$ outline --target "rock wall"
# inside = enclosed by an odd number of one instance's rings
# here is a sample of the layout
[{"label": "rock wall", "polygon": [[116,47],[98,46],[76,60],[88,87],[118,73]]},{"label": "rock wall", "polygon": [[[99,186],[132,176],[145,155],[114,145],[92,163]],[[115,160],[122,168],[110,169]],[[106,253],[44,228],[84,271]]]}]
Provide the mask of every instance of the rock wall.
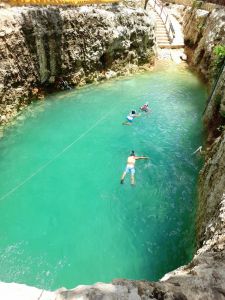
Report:
[{"label": "rock wall", "polygon": [[189,64],[205,79],[209,87],[209,102],[203,116],[203,121],[208,133],[208,143],[212,143],[214,138],[219,136],[221,132],[219,132],[217,128],[225,124],[225,65],[220,69],[216,69],[215,66],[216,57],[214,53],[215,46],[222,45],[225,47],[225,7],[216,8],[211,12],[198,9],[184,8],[183,6],[182,23],[183,21],[184,34]]},{"label": "rock wall", "polygon": [[210,148],[206,153],[204,168],[201,170],[199,184],[199,207],[197,217],[198,215],[198,244],[203,247],[200,251],[217,251],[225,249],[225,131],[223,131],[221,135],[216,139]]},{"label": "rock wall", "polygon": [[136,10],[120,5],[103,5],[98,7],[62,8],[51,7],[45,8],[26,7],[0,8],[0,119],[2,123],[7,122],[17,111],[21,107],[37,96],[37,87],[43,90],[56,88],[59,81],[66,81],[71,86],[82,85],[118,75],[123,75],[136,70],[138,65],[142,65],[151,62],[153,55],[152,48],[154,44],[154,26],[149,15],[141,9]]},{"label": "rock wall", "polygon": [[185,12],[183,20],[183,27],[185,42],[187,49],[188,56],[189,62],[199,74],[201,74],[211,87],[213,84],[213,61],[214,59],[213,54],[213,50],[216,45],[225,45],[225,8],[221,9],[222,8],[214,9],[210,14],[210,12],[198,9],[194,9],[188,8]]},{"label": "rock wall", "polygon": [[185,49],[188,59],[188,63],[202,78],[207,84],[210,90],[211,90],[217,77],[219,70],[215,70],[215,61],[216,57],[214,53],[215,47],[219,45],[225,45],[225,6],[215,6],[216,8],[211,11],[194,8],[189,6],[174,4],[168,4],[167,8],[169,9],[170,14],[176,18],[182,26],[183,30],[185,45]]},{"label": "rock wall", "polygon": [[223,69],[220,76],[219,75],[219,80],[215,83],[215,87],[213,87],[209,97],[208,101],[203,117],[203,121],[208,133],[208,141],[210,142],[214,140],[214,138],[220,135],[224,128],[225,122],[225,64],[223,68]]}]

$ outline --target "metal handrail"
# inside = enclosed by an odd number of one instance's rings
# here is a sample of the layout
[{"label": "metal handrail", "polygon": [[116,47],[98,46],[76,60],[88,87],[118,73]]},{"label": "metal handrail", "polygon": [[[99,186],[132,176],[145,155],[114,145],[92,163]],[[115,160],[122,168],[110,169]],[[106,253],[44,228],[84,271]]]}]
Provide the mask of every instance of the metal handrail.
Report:
[{"label": "metal handrail", "polygon": [[219,73],[214,83],[214,85],[208,98],[207,101],[205,108],[203,112],[203,116],[208,108],[208,106],[213,96],[218,84],[220,80],[221,74],[222,76],[223,71],[225,68],[225,60],[221,68],[220,69]]},{"label": "metal handrail", "polygon": [[175,36],[175,31],[173,27],[173,25],[170,19],[170,17],[168,13],[166,8],[164,7],[163,3],[162,3],[158,0],[153,0],[154,3],[153,6],[154,9],[161,18],[165,26],[169,36],[170,42],[172,42]]}]

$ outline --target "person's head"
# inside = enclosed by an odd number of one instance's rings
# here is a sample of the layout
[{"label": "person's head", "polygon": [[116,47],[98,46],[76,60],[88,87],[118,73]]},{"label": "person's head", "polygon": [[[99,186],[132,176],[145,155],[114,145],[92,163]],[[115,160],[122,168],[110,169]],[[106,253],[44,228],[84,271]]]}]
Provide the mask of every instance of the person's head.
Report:
[{"label": "person's head", "polygon": [[145,106],[148,106],[148,102],[147,103],[146,101]]},{"label": "person's head", "polygon": [[131,111],[132,114],[136,114],[136,111],[134,110]]},{"label": "person's head", "polygon": [[131,156],[135,156],[135,153],[133,149],[130,155]]}]

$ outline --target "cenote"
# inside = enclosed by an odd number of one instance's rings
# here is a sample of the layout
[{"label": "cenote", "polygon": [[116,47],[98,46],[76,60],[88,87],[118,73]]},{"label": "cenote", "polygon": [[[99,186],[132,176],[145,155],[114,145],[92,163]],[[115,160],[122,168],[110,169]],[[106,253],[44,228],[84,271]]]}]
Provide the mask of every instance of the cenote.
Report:
[{"label": "cenote", "polygon": [[[190,261],[193,255],[195,244],[195,218],[197,177],[202,162],[192,154],[202,143],[203,137],[201,119],[206,97],[205,88],[186,67],[171,65],[131,77],[113,80],[97,85],[91,85],[77,90],[51,95],[46,100],[31,105],[6,132],[0,143],[0,281],[24,283],[47,289],[55,289],[63,286],[71,288],[79,284],[92,284],[99,281],[108,282],[115,278],[142,279],[157,280],[167,272]],[[136,185],[132,188],[128,175],[123,186],[120,182],[120,178],[126,164],[126,160],[131,150],[135,150],[136,154],[149,156],[150,160],[136,162]],[[122,123],[130,110],[138,107],[148,100],[153,112],[135,119],[132,126],[123,126]]]}]

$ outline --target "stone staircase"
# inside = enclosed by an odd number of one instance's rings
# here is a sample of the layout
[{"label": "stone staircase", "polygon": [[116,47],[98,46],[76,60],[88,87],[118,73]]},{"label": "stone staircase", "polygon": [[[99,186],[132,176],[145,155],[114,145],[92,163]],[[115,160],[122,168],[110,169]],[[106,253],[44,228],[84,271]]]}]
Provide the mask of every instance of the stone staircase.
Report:
[{"label": "stone staircase", "polygon": [[150,10],[154,17],[156,26],[155,31],[155,33],[157,45],[160,49],[180,49],[184,47],[184,40],[181,26],[177,20],[171,15],[169,9],[165,6],[161,0],[149,0],[148,2],[148,6]]},{"label": "stone staircase", "polygon": [[162,19],[155,10],[151,10],[151,14],[154,16],[155,22],[155,33],[157,48],[156,47],[157,56],[159,60],[163,59],[164,60],[171,60],[175,62],[176,63],[181,63],[182,61],[181,57],[185,56],[184,55],[184,46],[181,34],[178,31],[178,27],[174,28],[176,29],[176,35],[175,37],[172,41],[170,36],[169,38],[168,32],[164,23]]},{"label": "stone staircase", "polygon": [[170,48],[170,42],[168,34],[165,26],[160,16],[156,13],[154,13],[156,22],[156,27],[155,32],[157,45],[161,48]]}]

